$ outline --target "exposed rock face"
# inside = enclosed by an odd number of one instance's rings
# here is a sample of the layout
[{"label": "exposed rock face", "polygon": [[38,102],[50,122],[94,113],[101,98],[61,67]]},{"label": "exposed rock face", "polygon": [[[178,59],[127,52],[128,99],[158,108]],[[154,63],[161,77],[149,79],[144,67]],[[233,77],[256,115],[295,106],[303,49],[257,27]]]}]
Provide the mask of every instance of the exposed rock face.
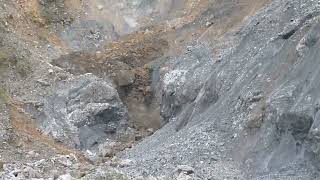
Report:
[{"label": "exposed rock face", "polygon": [[[0,29],[3,33],[0,44],[4,47],[15,47],[14,54],[25,53],[31,61],[32,70],[27,77],[18,77],[9,55],[4,57],[3,66],[10,69],[0,72],[1,78],[12,99],[14,108],[8,112],[7,106],[0,106],[0,142],[5,141],[0,146],[0,179],[27,178],[42,178],[54,174],[53,178],[68,179],[123,179],[123,175],[136,179],[147,177],[162,179],[223,179],[264,180],[279,179],[298,180],[320,179],[320,95],[319,91],[320,61],[320,2],[315,0],[304,1],[300,0],[155,0],[66,0],[18,1],[0,1]],[[152,136],[143,139],[143,135],[135,130],[138,121],[134,121],[126,145],[113,139],[127,127],[128,114],[109,78],[114,80],[123,101],[133,116],[129,119],[144,120],[151,125],[143,126]],[[85,151],[92,164],[83,164],[78,155],[49,157],[56,153],[65,154],[66,149],[39,132],[37,128],[65,144]],[[16,137],[10,141],[10,120]],[[31,112],[38,126],[34,126],[32,119],[24,111]],[[119,37],[118,41],[109,44],[104,44]],[[91,149],[98,150],[96,155]],[[151,119],[156,119],[154,126]],[[265,5],[263,9],[255,11]],[[133,143],[142,141],[137,145]]]},{"label": "exposed rock face", "polygon": [[209,56],[204,53],[197,53],[197,48],[190,48],[190,55],[181,56],[184,62],[173,60],[169,72],[164,75],[163,83],[162,115],[170,122],[164,127],[142,143],[131,150],[125,157],[132,158],[136,163],[134,168],[124,168],[127,173],[138,174],[144,172],[157,175],[165,174],[181,163],[193,166],[197,175],[202,178],[223,179],[229,178],[250,179],[311,179],[319,177],[319,148],[318,131],[319,105],[318,80],[320,36],[320,3],[313,1],[281,1],[275,0],[255,16],[249,19],[238,32],[225,34],[225,39],[231,39],[230,44],[231,49],[224,48],[215,50],[218,54],[222,53],[222,58],[218,59]]},{"label": "exposed rock face", "polygon": [[125,130],[127,122],[127,112],[120,99],[116,90],[112,86],[112,85],[90,74],[86,74],[68,80],[57,85],[52,92],[52,95],[45,100],[41,111],[37,113],[37,119],[40,126],[44,131],[46,133],[63,142],[68,145],[82,149],[88,149],[93,147],[104,141],[107,136],[111,137],[117,132]]},{"label": "exposed rock face", "polygon": [[[163,73],[161,87],[162,87],[161,112],[162,117],[167,121],[171,118],[178,117],[177,130],[183,127],[191,117],[206,109],[211,104],[217,101],[218,97],[215,86],[215,82],[211,81],[206,83],[207,77],[210,73],[213,62],[211,58],[209,49],[202,45],[198,45],[188,51],[188,53],[180,57],[175,58],[162,68]],[[200,97],[204,96],[201,100]]]}]

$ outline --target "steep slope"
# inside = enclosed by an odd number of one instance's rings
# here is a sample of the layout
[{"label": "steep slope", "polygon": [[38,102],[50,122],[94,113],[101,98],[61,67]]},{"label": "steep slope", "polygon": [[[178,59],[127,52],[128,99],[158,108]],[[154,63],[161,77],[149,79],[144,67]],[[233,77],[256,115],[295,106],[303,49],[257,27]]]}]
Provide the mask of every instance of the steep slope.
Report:
[{"label": "steep slope", "polygon": [[228,48],[215,49],[218,54],[222,54],[221,58],[212,57],[207,53],[205,45],[198,45],[190,49],[188,54],[173,59],[168,64],[173,70],[165,75],[162,81],[162,116],[168,119],[168,124],[152,136],[122,155],[128,158],[132,158],[135,163],[131,166],[123,170],[138,175],[143,173],[157,175],[163,175],[174,171],[178,165],[187,165],[193,167],[194,173],[190,177],[201,179],[226,179],[230,178],[251,179],[315,179],[319,177],[317,129],[318,123],[318,103],[319,95],[317,91],[319,44],[319,15],[320,9],[319,2],[313,1],[279,1],[275,0],[252,18],[248,18],[240,30],[225,35],[225,39],[230,40]]}]

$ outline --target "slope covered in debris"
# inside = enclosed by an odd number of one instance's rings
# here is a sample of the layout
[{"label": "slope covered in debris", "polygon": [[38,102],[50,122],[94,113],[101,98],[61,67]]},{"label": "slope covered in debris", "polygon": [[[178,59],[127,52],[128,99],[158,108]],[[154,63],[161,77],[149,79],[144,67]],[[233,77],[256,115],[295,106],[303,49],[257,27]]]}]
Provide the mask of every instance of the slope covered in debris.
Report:
[{"label": "slope covered in debris", "polygon": [[318,80],[320,36],[320,2],[297,0],[148,0],[92,0],[59,0],[55,1],[43,0],[18,1],[0,0],[0,144],[0,179],[29,179],[33,178],[58,179],[236,179],[273,179],[316,179],[320,178],[319,151],[319,105]]}]

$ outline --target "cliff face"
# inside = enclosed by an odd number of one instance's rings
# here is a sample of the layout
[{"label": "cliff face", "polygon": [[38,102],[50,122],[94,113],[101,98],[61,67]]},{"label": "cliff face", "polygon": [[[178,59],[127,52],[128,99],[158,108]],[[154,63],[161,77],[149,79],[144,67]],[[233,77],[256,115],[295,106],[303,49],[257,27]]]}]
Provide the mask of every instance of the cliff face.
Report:
[{"label": "cliff face", "polygon": [[[119,1],[107,0],[81,1],[73,0],[59,1],[37,0],[16,2],[8,0],[0,4],[0,140],[5,144],[0,149],[0,177],[4,179],[61,176],[60,178],[97,179],[137,178],[214,179],[314,179],[320,178],[319,149],[319,85],[318,81],[320,61],[320,3],[316,1],[288,0],[259,1],[241,0],[176,0],[151,0]],[[18,154],[28,154],[22,158]]]}]

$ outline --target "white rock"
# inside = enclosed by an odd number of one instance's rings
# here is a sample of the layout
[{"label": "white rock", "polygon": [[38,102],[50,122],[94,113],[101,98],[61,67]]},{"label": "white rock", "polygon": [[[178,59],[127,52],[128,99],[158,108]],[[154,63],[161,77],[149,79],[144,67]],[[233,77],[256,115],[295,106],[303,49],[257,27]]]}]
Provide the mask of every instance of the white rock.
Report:
[{"label": "white rock", "polygon": [[53,74],[54,70],[52,69],[50,69],[48,70],[49,74]]},{"label": "white rock", "polygon": [[57,180],[71,180],[74,178],[69,174],[66,174],[59,176]]},{"label": "white rock", "polygon": [[98,10],[101,10],[99,11],[103,10],[104,6],[103,5],[99,5],[97,6]]},{"label": "white rock", "polygon": [[213,23],[211,22],[206,22],[206,27],[210,27]]},{"label": "white rock", "polygon": [[154,129],[152,128],[148,128],[147,131],[151,133],[155,132],[154,131]]},{"label": "white rock", "polygon": [[124,159],[120,161],[119,166],[121,167],[125,167],[129,166],[134,162],[132,160],[128,159]]},{"label": "white rock", "polygon": [[190,180],[194,179],[190,176],[182,173],[178,175],[180,176],[177,177],[177,180]]},{"label": "white rock", "polygon": [[189,174],[190,174],[194,173],[194,169],[190,166],[186,165],[179,165],[176,170],[178,173]]}]

